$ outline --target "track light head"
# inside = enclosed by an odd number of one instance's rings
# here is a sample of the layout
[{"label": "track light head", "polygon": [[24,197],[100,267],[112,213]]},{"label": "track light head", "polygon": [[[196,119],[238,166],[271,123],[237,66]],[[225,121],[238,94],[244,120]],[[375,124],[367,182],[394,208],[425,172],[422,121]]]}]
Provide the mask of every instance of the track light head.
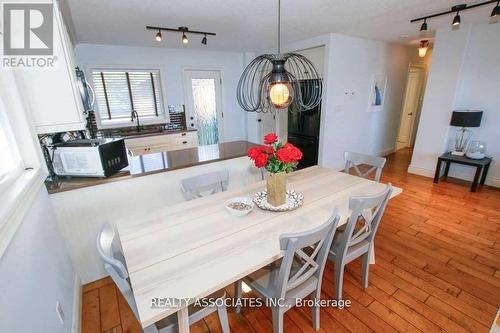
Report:
[{"label": "track light head", "polygon": [[207,38],[205,34],[201,42],[203,45],[207,45]]},{"label": "track light head", "polygon": [[418,50],[419,57],[423,58],[426,56],[429,45],[430,45],[428,40],[423,40],[419,42],[421,43],[420,44]]},{"label": "track light head", "polygon": [[423,32],[428,30],[428,26],[425,18],[424,21],[421,26],[420,31]]},{"label": "track light head", "polygon": [[182,43],[184,44],[188,44],[189,42],[189,41],[185,33],[183,33],[182,38]]},{"label": "track light head", "polygon": [[461,21],[461,20],[458,10],[457,13],[453,20],[453,21],[452,25],[456,27],[460,25]]},{"label": "track light head", "polygon": [[155,37],[155,39],[157,42],[161,42],[162,41],[162,37],[161,30],[159,30]]},{"label": "track light head", "polygon": [[492,18],[494,18],[500,16],[500,1],[497,1],[497,3],[492,12],[490,16]]}]

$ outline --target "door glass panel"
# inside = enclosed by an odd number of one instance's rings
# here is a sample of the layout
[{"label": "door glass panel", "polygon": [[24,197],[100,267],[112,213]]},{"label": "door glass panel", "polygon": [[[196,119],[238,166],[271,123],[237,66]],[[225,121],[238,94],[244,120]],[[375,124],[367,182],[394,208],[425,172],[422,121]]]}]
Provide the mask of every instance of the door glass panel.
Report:
[{"label": "door glass panel", "polygon": [[198,144],[201,146],[215,144],[219,143],[219,138],[217,116],[215,82],[214,78],[192,78],[191,82],[193,98],[193,106],[198,132]]}]

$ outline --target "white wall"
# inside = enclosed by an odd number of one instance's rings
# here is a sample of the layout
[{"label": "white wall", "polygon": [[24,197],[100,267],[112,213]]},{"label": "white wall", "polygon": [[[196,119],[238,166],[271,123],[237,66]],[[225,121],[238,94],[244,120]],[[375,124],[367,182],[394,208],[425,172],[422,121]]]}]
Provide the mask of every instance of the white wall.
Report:
[{"label": "white wall", "polygon": [[173,49],[166,48],[118,46],[90,44],[79,44],[74,48],[78,66],[107,65],[125,65],[160,66],[165,75],[162,79],[167,101],[166,105],[176,105],[185,104],[183,86],[183,69],[214,69],[221,70],[223,83],[222,87],[224,119],[224,141],[246,140],[246,132],[245,113],[239,106],[236,99],[236,87],[240,76],[244,68],[244,53]]},{"label": "white wall", "polygon": [[[46,190],[42,188],[6,251],[0,259],[0,332],[16,332],[67,333],[72,332],[75,283],[75,274],[63,239],[59,233],[51,205]],[[64,314],[65,324],[61,324],[56,314],[56,301],[60,301]]]},{"label": "white wall", "polygon": [[[453,110],[464,109],[478,109],[484,111],[481,127],[474,130],[474,138],[485,141],[488,145],[488,152],[497,161],[500,157],[500,133],[498,129],[500,125],[500,96],[499,92],[500,82],[500,65],[497,58],[500,53],[500,42],[498,38],[500,31],[500,24],[479,24],[477,25],[462,25],[459,30],[453,31],[448,28],[442,29],[437,32],[433,53],[433,58],[424,100],[414,152],[409,172],[415,173],[427,176],[433,176],[438,156],[452,148],[456,129],[449,126],[450,117]],[[453,165],[450,170],[450,176],[471,180],[474,173],[474,168]],[[497,163],[490,168],[487,184],[500,186],[500,167]]]},{"label": "white wall", "polygon": [[[326,101],[323,105],[323,134],[320,142],[322,154],[321,165],[340,170],[343,166],[343,151],[350,150],[362,153],[381,155],[394,151],[400,116],[409,62],[416,52],[412,48],[337,34],[332,34],[326,61],[326,84],[325,95]],[[373,74],[387,74],[387,84],[384,107],[381,112],[368,112],[371,80]]]}]

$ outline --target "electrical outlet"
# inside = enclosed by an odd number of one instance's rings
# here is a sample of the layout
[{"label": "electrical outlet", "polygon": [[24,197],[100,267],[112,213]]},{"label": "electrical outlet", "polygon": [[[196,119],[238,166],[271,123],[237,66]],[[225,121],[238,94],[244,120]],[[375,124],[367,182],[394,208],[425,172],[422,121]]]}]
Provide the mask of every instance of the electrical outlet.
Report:
[{"label": "electrical outlet", "polygon": [[57,301],[56,304],[56,312],[60,321],[61,325],[64,325],[64,313],[59,301]]}]

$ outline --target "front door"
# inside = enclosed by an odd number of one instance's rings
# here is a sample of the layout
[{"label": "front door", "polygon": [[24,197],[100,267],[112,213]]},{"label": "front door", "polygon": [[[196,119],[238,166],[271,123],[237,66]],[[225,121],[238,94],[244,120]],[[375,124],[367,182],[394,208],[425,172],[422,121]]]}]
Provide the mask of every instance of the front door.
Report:
[{"label": "front door", "polygon": [[184,81],[186,100],[186,117],[187,127],[198,129],[198,146],[217,144],[223,140],[223,117],[221,99],[221,75],[220,71],[206,70],[184,70]]}]

